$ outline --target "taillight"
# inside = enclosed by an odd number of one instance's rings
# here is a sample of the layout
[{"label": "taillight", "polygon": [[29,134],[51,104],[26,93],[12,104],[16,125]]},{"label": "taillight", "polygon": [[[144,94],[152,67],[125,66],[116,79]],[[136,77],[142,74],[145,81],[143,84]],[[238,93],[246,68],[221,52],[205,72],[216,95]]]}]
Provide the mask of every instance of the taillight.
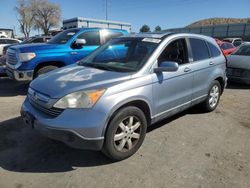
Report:
[{"label": "taillight", "polygon": [[221,52],[225,58],[225,63],[227,68],[228,62],[226,55],[224,54],[222,49],[220,47]]}]

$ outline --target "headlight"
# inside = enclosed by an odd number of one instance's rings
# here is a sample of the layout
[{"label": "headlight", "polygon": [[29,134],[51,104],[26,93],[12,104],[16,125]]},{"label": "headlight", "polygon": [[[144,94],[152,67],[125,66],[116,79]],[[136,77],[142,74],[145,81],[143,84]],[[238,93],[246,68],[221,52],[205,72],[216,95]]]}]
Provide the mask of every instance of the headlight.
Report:
[{"label": "headlight", "polygon": [[55,103],[54,107],[57,108],[63,109],[70,108],[89,108],[93,107],[98,100],[103,94],[105,90],[106,89],[102,89],[98,90],[82,91],[75,92],[67,95],[62,98]]},{"label": "headlight", "polygon": [[19,60],[22,62],[28,61],[36,57],[36,54],[34,53],[20,53],[19,56]]}]

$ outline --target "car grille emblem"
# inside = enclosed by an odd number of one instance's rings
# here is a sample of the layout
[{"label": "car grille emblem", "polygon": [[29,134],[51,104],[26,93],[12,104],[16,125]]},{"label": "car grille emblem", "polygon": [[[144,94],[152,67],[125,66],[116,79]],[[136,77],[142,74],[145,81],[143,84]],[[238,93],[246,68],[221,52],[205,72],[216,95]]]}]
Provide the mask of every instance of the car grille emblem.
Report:
[{"label": "car grille emblem", "polygon": [[34,92],[33,94],[33,98],[36,102],[38,99],[38,97],[36,92]]}]

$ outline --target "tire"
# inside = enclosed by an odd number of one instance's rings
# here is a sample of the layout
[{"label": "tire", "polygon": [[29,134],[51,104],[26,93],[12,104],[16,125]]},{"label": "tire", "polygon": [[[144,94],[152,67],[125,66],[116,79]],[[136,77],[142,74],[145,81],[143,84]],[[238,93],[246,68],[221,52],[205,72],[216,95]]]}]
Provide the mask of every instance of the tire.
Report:
[{"label": "tire", "polygon": [[207,98],[204,102],[203,105],[204,109],[206,112],[210,112],[216,109],[217,106],[219,102],[221,93],[221,87],[220,83],[216,80],[215,79],[210,87]]},{"label": "tire", "polygon": [[41,68],[36,72],[35,77],[36,78],[41,75],[56,69],[59,68],[57,66],[49,65],[50,66],[46,66]]},{"label": "tire", "polygon": [[147,121],[145,116],[143,112],[138,108],[133,106],[129,106],[121,109],[116,113],[108,125],[105,138],[103,151],[105,155],[106,155],[114,161],[118,161],[123,160],[131,156],[136,153],[142,144],[146,134],[147,126]]}]

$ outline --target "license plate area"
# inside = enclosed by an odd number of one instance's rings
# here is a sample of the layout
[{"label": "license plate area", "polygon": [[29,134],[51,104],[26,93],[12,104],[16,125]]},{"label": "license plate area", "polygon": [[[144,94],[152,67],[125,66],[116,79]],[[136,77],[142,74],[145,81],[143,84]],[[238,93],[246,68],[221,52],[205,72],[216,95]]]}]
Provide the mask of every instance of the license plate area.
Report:
[{"label": "license plate area", "polygon": [[31,114],[28,112],[22,111],[21,114],[22,118],[24,122],[27,126],[31,126],[33,129],[34,125],[35,117]]}]

